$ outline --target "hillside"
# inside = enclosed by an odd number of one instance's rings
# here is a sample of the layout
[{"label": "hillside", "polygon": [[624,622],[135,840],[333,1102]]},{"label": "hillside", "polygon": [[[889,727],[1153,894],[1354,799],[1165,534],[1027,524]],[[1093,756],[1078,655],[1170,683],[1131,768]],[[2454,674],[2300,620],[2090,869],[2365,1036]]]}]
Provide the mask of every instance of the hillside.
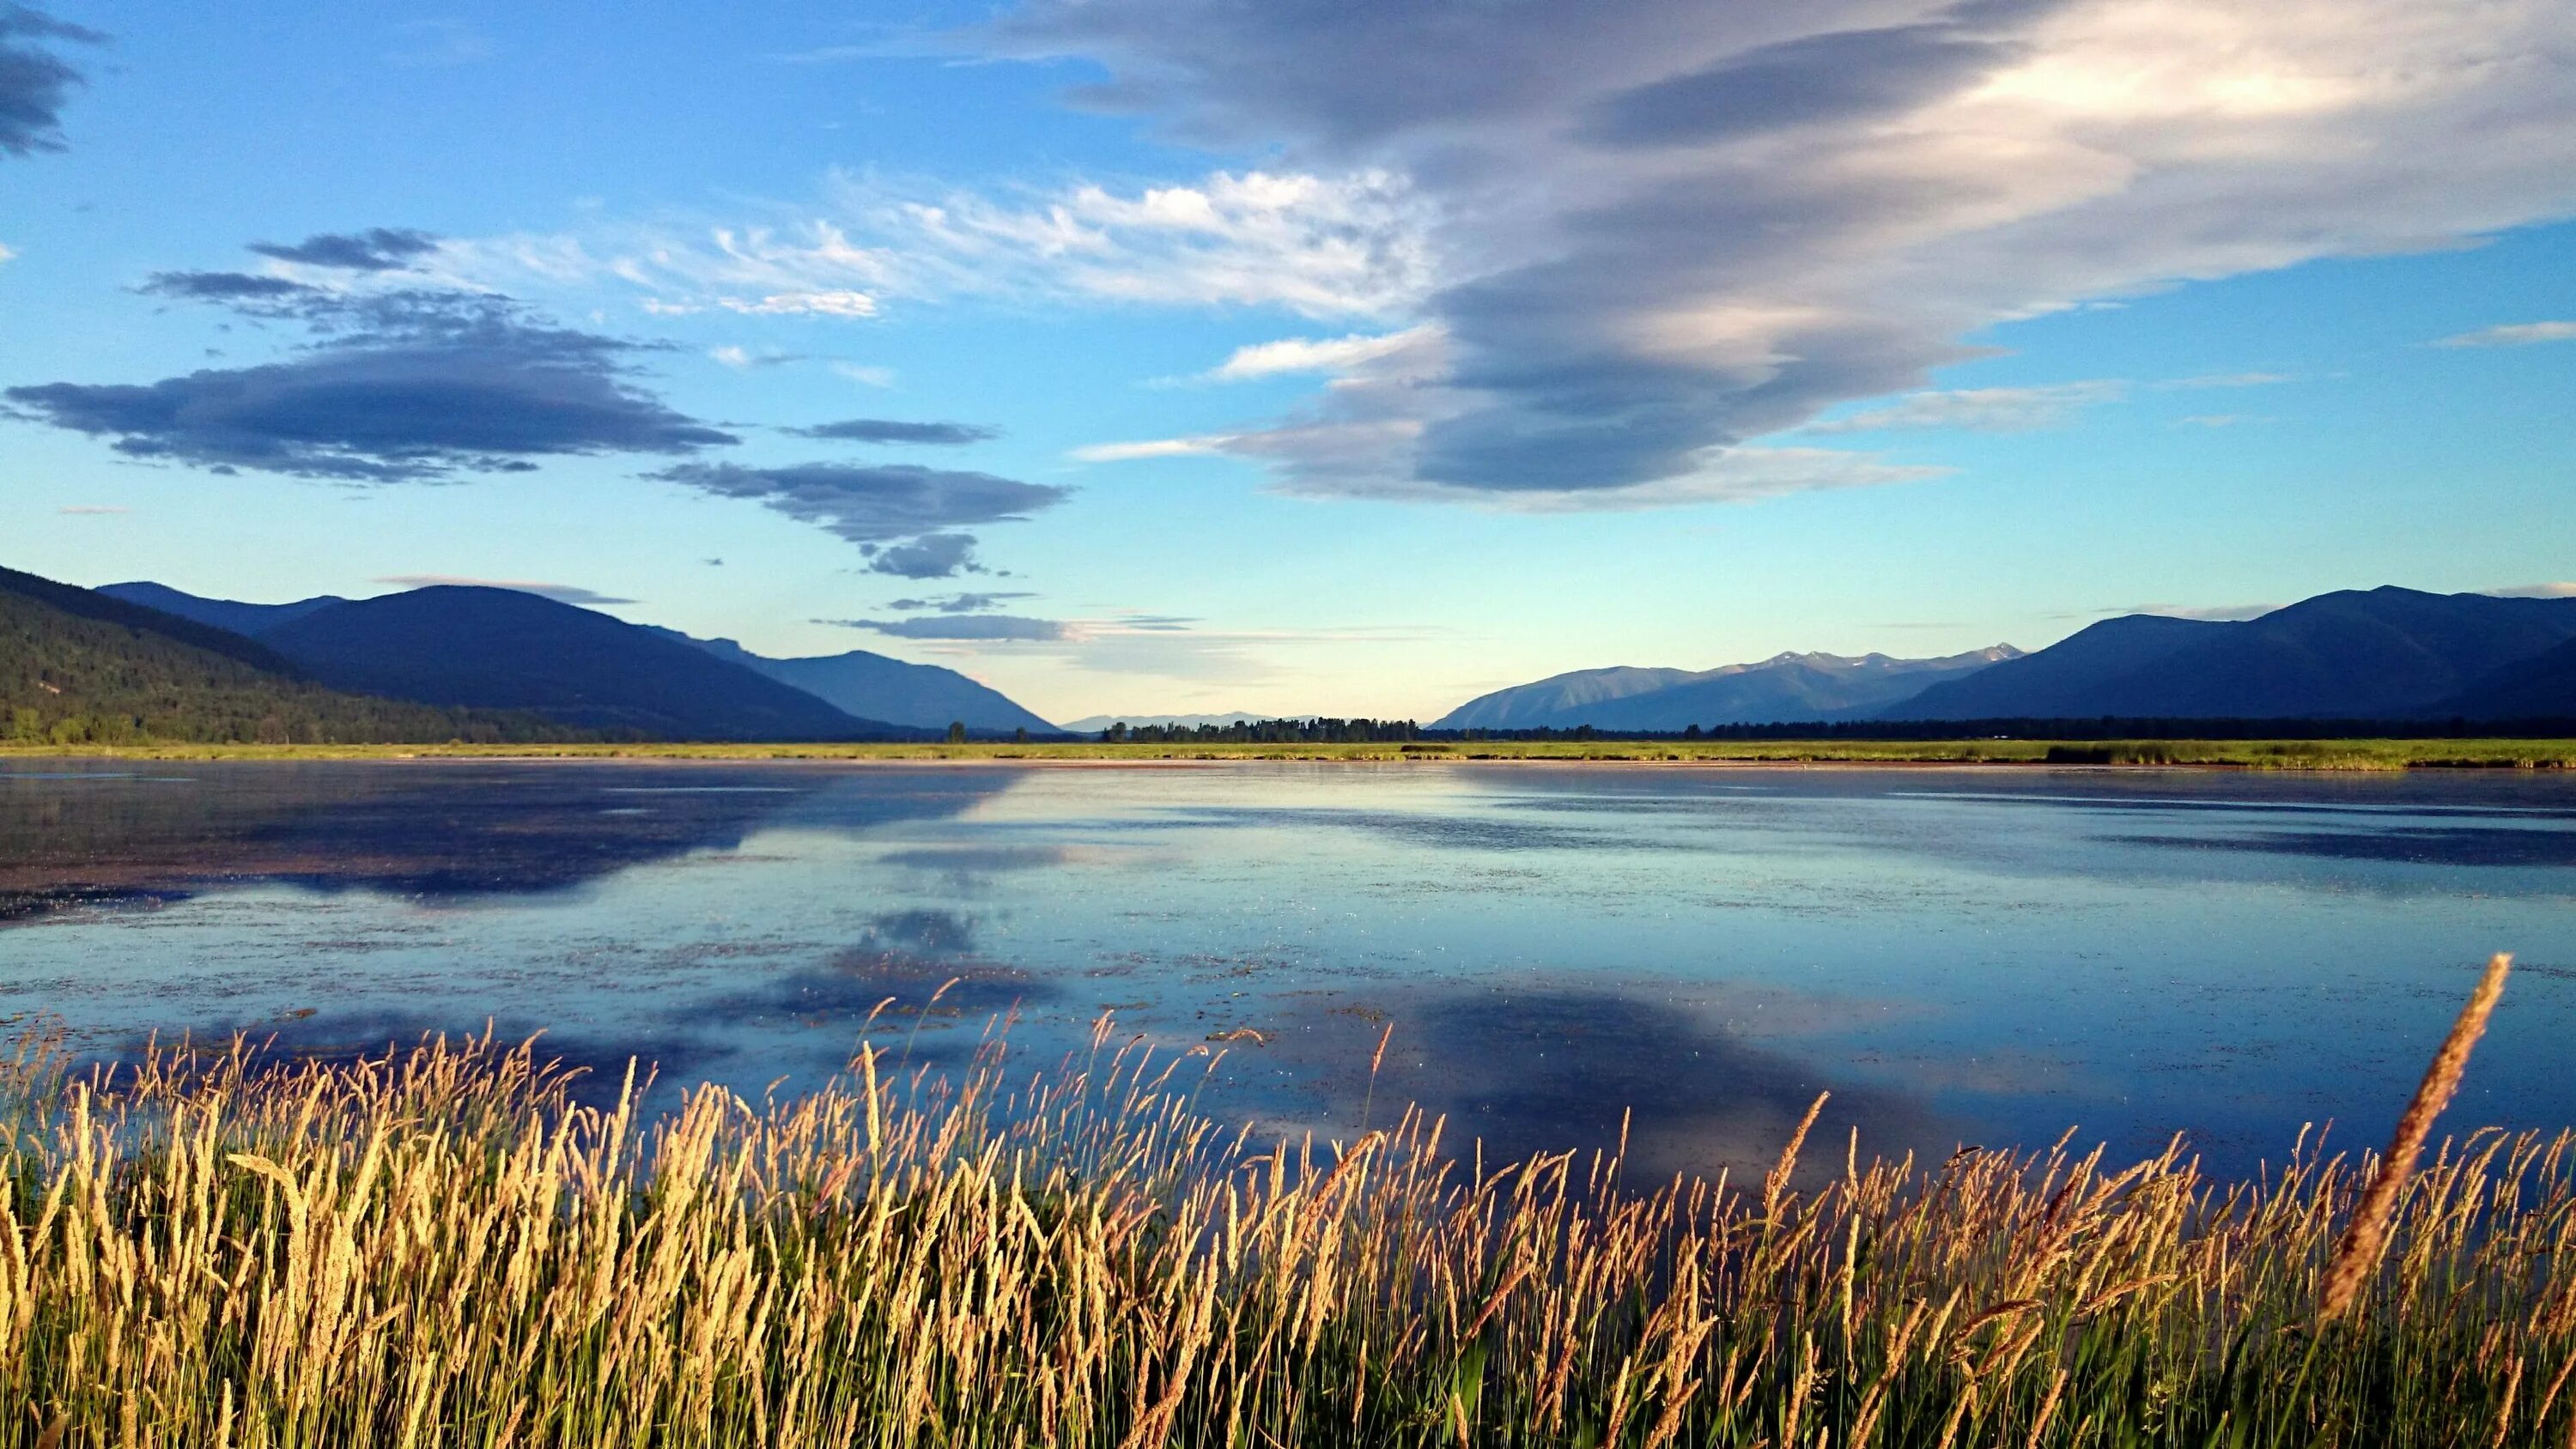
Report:
[{"label": "hillside", "polygon": [[326,606],[268,629],[260,640],[321,681],[336,687],[432,703],[532,710],[582,727],[629,730],[658,738],[728,740],[807,740],[902,736],[908,732],[882,721],[855,718],[813,696],[640,626],[524,592],[486,587],[439,586]]},{"label": "hillside", "polygon": [[0,569],[0,740],[72,744],[144,741],[322,743],[498,742],[572,737],[574,733],[529,717],[433,707],[336,691],[299,677],[289,662],[255,642],[132,603],[12,570]]},{"label": "hillside", "polygon": [[2010,645],[1931,659],[1898,659],[1879,654],[1856,657],[1785,653],[1763,661],[1702,671],[1626,667],[1574,672],[1480,696],[1434,723],[1437,729],[1595,728],[1660,733],[1705,726],[1855,718],[1921,691],[1927,683],[1971,674],[2020,655]]},{"label": "hillside", "polygon": [[722,659],[815,696],[846,712],[917,728],[944,730],[950,722],[961,722],[976,734],[1004,734],[1024,729],[1033,734],[1056,734],[1059,728],[1004,695],[951,669],[911,663],[857,649],[832,656],[772,658],[750,652],[731,639],[698,640],[672,631],[660,631]]},{"label": "hillside", "polygon": [[104,585],[93,591],[253,639],[274,627],[347,600],[337,595],[323,595],[283,604],[262,604],[202,597],[148,580]]},{"label": "hillside", "polygon": [[[730,639],[703,640],[656,625],[633,625],[558,603],[558,609],[568,609],[693,650],[808,695],[852,718],[836,727],[844,731],[900,735],[907,730],[944,731],[952,721],[962,721],[977,734],[1056,733],[1057,727],[999,693],[953,670],[907,662],[864,651],[804,658],[776,659],[754,654]],[[282,604],[259,604],[200,597],[152,581],[109,585],[99,591],[257,638],[297,621],[352,601],[328,595]],[[437,670],[445,675],[469,663],[443,644]],[[663,706],[637,703],[648,714],[663,713]],[[589,710],[598,704],[594,698],[573,707]],[[743,721],[713,723],[731,730]],[[720,738],[754,737],[728,732]],[[406,688],[427,687],[415,679]],[[775,707],[777,695],[764,695]]]},{"label": "hillside", "polygon": [[2576,720],[2576,637],[2537,655],[2508,664],[2483,676],[2459,694],[2437,703],[2426,712],[2433,717],[2499,721]]},{"label": "hillside", "polygon": [[2504,688],[2512,667],[2576,636],[2576,599],[2502,598],[2476,594],[2442,595],[2387,587],[2324,594],[2245,622],[2226,623],[2134,616],[2103,621],[2051,647],[1971,677],[1937,685],[1880,712],[1889,720],[2134,717],[2224,719],[2397,719],[2443,713],[2490,715],[2475,688]]}]

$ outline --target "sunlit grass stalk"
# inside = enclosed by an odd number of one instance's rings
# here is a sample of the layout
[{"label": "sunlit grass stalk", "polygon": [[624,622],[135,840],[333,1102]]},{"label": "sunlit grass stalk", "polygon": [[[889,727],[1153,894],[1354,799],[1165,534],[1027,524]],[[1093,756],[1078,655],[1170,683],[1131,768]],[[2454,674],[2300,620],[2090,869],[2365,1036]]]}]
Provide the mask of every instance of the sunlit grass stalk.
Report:
[{"label": "sunlit grass stalk", "polygon": [[[1015,1073],[997,1046],[955,1077],[861,1053],[848,1083],[757,1105],[710,1086],[652,1114],[643,1074],[595,1108],[532,1049],[472,1038],[334,1064],[275,1059],[245,1047],[158,1050],[122,1070],[67,1076],[41,1051],[19,1054],[0,1126],[0,1445],[1016,1445],[1991,1446],[2563,1444],[2576,1429],[2575,1139],[2484,1130],[2444,1143],[2415,1171],[2351,1162],[2303,1141],[2284,1166],[2245,1183],[2205,1177],[2180,1144],[2125,1167],[2068,1148],[1845,1162],[1796,1174],[1812,1109],[1756,1193],[1689,1176],[1632,1189],[1617,1153],[1559,1154],[1496,1167],[1444,1153],[1441,1123],[1413,1110],[1353,1140],[1254,1143],[1195,1112],[1178,1062],[1112,1039],[1104,1022],[1091,1056],[1051,1075]],[[2328,1262],[2365,1214],[2371,1241],[2334,1333],[2316,1333]]]}]

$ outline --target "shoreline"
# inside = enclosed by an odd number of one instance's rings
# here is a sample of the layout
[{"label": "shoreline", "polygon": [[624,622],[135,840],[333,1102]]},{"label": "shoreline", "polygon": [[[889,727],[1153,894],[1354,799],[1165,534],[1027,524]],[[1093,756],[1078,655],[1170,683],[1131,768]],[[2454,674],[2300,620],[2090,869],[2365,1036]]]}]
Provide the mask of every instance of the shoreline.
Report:
[{"label": "shoreline", "polygon": [[268,744],[0,745],[0,770],[17,761],[335,761],[409,763],[468,761],[925,765],[1002,765],[1031,768],[1124,768],[1267,763],[1374,765],[1573,765],[1753,769],[1961,767],[2130,771],[2152,769],[2383,773],[2438,769],[2555,772],[2576,769],[2576,740],[2497,739],[1788,741],[1480,741],[1355,744],[861,743],[740,743],[288,745]]}]

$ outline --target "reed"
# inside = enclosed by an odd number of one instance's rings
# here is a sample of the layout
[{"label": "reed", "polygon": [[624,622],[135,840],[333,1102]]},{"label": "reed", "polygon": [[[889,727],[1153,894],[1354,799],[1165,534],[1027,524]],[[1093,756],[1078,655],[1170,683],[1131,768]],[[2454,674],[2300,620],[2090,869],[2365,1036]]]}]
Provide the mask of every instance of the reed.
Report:
[{"label": "reed", "polygon": [[[876,1052],[822,1091],[757,1104],[710,1086],[652,1112],[641,1073],[595,1103],[529,1046],[466,1038],[332,1063],[275,1058],[247,1045],[160,1050],[120,1069],[67,1073],[41,1051],[21,1052],[0,1091],[0,1443],[70,1446],[1281,1446],[2427,1446],[2561,1444],[2576,1428],[2573,1138],[2476,1130],[2397,1177],[2306,1143],[2251,1182],[2205,1176],[2179,1143],[2134,1164],[2067,1149],[1967,1152],[1935,1164],[1859,1154],[1745,1191],[1689,1177],[1630,1187],[1615,1154],[1559,1154],[1482,1170],[1444,1151],[1442,1124],[1413,1111],[1348,1141],[1256,1142],[1193,1111],[1189,1067],[1110,1043],[1104,1023],[1093,1055],[1046,1074],[1020,1072],[998,1046],[956,1075],[893,1068]],[[2389,1184],[2350,1318],[2317,1332],[2332,1249],[2374,1184]]]}]

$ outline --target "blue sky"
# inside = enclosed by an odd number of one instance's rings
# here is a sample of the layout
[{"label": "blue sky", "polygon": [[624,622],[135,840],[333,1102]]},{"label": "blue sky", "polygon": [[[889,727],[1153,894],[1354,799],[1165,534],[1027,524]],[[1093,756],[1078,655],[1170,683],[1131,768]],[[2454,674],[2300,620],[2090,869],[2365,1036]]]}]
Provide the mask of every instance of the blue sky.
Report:
[{"label": "blue sky", "polygon": [[0,7],[0,563],[86,584],[143,578],[262,601],[458,578],[537,582],[627,616],[790,654],[863,647],[967,670],[1051,717],[1230,708],[1430,717],[1498,685],[1614,662],[1705,667],[1794,649],[1915,655],[2050,641],[2109,611],[2241,611],[2343,586],[2532,590],[2575,578],[2576,19],[2559,3],[2279,5],[2240,15],[2175,0],[1890,0],[1703,8],[1110,0],[986,6],[126,7]]}]

